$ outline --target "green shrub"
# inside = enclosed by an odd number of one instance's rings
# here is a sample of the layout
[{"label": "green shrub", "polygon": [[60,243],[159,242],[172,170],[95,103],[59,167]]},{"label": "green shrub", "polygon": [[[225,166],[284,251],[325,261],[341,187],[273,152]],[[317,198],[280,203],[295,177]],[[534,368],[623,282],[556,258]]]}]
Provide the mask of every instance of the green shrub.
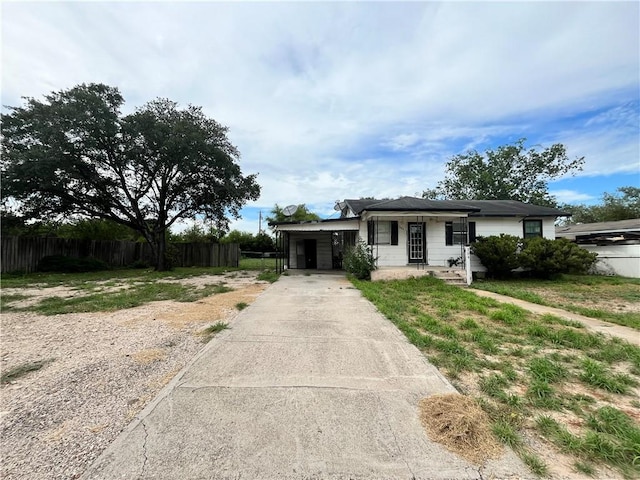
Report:
[{"label": "green shrub", "polygon": [[518,251],[521,245],[521,238],[512,235],[500,234],[499,236],[479,237],[477,241],[472,246],[472,253],[476,255],[482,264],[487,270],[487,276],[495,278],[506,278],[511,276],[513,270],[519,266],[518,259]]},{"label": "green shrub", "polygon": [[377,268],[376,263],[377,259],[373,255],[372,248],[363,242],[361,241],[350,249],[346,250],[343,262],[344,268],[346,272],[361,280],[367,280],[371,278],[371,272]]},{"label": "green shrub", "polygon": [[576,244],[564,238],[553,240],[540,237],[525,240],[518,258],[519,265],[524,269],[530,272],[532,276],[539,278],[553,278],[565,273],[573,273],[580,274],[585,273],[592,267],[596,260],[597,254],[589,252]]},{"label": "green shrub", "polygon": [[44,256],[38,263],[37,270],[41,272],[50,272],[73,273],[87,272],[107,270],[111,267],[103,261],[90,257],[79,258],[60,255]]}]

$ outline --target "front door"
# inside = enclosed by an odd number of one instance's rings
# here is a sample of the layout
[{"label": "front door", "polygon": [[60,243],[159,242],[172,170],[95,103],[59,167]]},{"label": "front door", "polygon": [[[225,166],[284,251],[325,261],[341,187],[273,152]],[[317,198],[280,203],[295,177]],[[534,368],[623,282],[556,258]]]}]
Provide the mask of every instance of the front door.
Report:
[{"label": "front door", "polygon": [[425,222],[408,223],[408,263],[426,263],[426,239]]},{"label": "front door", "polygon": [[309,269],[317,269],[317,239],[304,239],[304,249],[305,261],[304,268]]}]

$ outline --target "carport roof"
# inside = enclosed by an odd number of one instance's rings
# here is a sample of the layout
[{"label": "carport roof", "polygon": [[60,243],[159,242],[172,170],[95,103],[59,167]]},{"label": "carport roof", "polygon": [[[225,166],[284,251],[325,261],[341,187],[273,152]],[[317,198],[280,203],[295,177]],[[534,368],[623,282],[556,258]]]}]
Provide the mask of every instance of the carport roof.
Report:
[{"label": "carport roof", "polygon": [[274,227],[278,230],[285,231],[309,231],[317,227],[317,231],[341,231],[358,230],[358,218],[350,217],[352,218],[343,218],[307,221],[291,221],[269,222],[269,225]]}]

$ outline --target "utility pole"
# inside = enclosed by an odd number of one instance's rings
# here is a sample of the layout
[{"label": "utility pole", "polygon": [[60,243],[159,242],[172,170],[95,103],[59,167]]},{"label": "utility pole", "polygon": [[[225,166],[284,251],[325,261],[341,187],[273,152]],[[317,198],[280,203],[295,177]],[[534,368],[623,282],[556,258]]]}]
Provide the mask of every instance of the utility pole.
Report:
[{"label": "utility pole", "polygon": [[258,233],[259,235],[262,234],[262,213],[260,209],[259,214],[259,231]]}]

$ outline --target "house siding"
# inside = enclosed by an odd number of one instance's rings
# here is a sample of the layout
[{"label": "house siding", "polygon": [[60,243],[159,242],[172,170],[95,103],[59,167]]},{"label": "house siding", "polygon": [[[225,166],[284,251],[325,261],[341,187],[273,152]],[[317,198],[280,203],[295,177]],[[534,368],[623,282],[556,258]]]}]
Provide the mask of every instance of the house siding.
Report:
[{"label": "house siding", "polygon": [[[523,218],[511,217],[496,218],[476,217],[471,217],[470,221],[476,221],[476,233],[477,237],[499,236],[501,234],[512,235],[523,239]],[[542,229],[543,237],[551,240],[555,239],[555,218],[537,218],[533,217],[529,219],[538,219],[542,220]],[[474,272],[485,272],[486,268],[481,263],[477,256],[471,254],[471,270]]]},{"label": "house siding", "polygon": [[[461,245],[445,246],[445,221],[457,221],[461,217],[440,217],[436,218],[418,217],[384,217],[384,220],[393,220],[398,221],[398,245],[372,245],[373,253],[378,259],[378,266],[380,267],[408,265],[408,240],[407,235],[409,223],[422,222],[426,223],[426,251],[429,265],[440,266],[448,266],[447,259],[460,257],[462,252]],[[367,226],[365,221],[360,224],[359,239],[366,242],[367,236]]]},{"label": "house siding", "polygon": [[[380,216],[380,220],[398,221],[398,245],[372,245],[374,255],[378,260],[378,267],[404,266],[408,264],[407,240],[408,223],[421,222],[426,222],[426,244],[428,264],[434,266],[448,266],[448,259],[456,259],[463,255],[462,245],[446,245],[445,223],[449,221],[460,221],[460,217],[456,216],[448,217],[406,217]],[[488,236],[505,234],[523,238],[523,227],[522,218],[510,217],[499,218],[471,217],[467,221],[476,222],[476,236]],[[554,218],[541,218],[543,225],[543,237],[551,239],[555,238]],[[359,240],[367,242],[367,222],[360,222]],[[472,254],[471,259],[472,271],[485,271],[477,257]]]}]

